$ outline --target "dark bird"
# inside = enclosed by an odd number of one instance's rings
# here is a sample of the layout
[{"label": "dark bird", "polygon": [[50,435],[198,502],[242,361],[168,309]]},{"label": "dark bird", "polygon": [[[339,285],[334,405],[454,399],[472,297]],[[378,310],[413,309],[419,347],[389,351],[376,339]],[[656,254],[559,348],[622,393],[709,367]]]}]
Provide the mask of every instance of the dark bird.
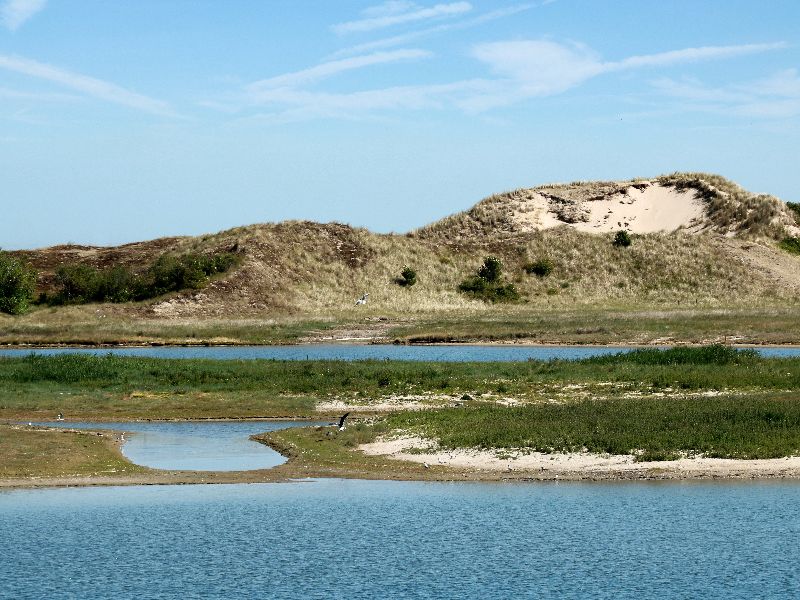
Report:
[{"label": "dark bird", "polygon": [[63,413],[59,413],[57,416],[57,421],[64,421],[64,418]]},{"label": "dark bird", "polygon": [[348,416],[351,412],[346,412],[339,420],[338,427],[339,431],[343,431],[345,428],[345,421]]}]

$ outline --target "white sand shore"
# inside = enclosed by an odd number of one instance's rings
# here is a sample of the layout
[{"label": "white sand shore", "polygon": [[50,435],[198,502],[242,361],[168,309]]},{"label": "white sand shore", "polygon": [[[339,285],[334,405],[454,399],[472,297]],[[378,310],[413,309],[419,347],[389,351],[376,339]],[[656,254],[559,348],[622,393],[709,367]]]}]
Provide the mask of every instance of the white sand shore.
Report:
[{"label": "white sand shore", "polygon": [[680,478],[760,478],[800,477],[800,456],[772,459],[745,460],[708,458],[686,458],[670,461],[636,462],[634,455],[602,455],[587,453],[527,453],[517,450],[488,451],[484,450],[438,450],[435,441],[418,437],[406,436],[392,439],[381,439],[373,443],[361,445],[359,449],[369,456],[385,456],[395,459],[470,471],[497,472],[507,472],[522,475],[528,474],[537,478],[581,478],[602,479],[651,477]]}]

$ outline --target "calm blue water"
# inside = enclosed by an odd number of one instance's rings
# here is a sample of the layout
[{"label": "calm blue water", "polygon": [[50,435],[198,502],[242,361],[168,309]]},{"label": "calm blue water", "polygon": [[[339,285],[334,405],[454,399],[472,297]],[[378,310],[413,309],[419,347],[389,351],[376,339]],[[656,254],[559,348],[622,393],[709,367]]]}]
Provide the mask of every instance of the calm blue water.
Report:
[{"label": "calm blue water", "polygon": [[318,423],[290,421],[243,421],[205,422],[188,421],[184,422],[120,422],[116,423],[60,422],[37,423],[42,425],[83,429],[111,429],[129,433],[122,448],[123,454],[134,463],[153,468],[170,470],[233,471],[262,469],[276,466],[286,461],[281,454],[262,444],[249,439],[250,435],[292,427],[313,425]]},{"label": "calm blue water", "polygon": [[787,598],[800,596],[800,518],[800,483],[678,484],[458,484],[327,480],[289,484],[59,489],[0,492],[0,596],[11,599],[70,598],[384,598]]},{"label": "calm blue water", "polygon": [[[365,359],[464,362],[514,361],[563,359],[572,360],[630,351],[635,347],[579,346],[525,346],[445,345],[423,346],[388,345],[330,345],[275,346],[193,347],[92,348],[24,349],[0,349],[0,356],[19,356],[34,353],[46,355],[69,353],[80,353],[102,355],[108,354],[162,358],[253,359],[299,360],[314,359],[361,360]],[[800,347],[757,348],[763,356],[778,357],[800,357]]]}]

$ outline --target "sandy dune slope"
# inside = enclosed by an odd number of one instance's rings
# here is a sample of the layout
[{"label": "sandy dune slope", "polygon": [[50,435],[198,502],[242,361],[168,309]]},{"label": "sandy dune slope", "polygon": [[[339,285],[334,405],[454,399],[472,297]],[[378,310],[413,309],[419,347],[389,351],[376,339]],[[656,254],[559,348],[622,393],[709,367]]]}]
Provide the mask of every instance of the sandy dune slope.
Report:
[{"label": "sandy dune slope", "polygon": [[634,233],[672,232],[678,229],[698,230],[702,227],[705,211],[703,202],[693,190],[683,190],[647,182],[622,187],[609,193],[585,199],[571,199],[547,190],[529,190],[515,198],[514,218],[523,231],[549,228],[567,224],[581,231],[593,233],[609,232],[624,229]]}]

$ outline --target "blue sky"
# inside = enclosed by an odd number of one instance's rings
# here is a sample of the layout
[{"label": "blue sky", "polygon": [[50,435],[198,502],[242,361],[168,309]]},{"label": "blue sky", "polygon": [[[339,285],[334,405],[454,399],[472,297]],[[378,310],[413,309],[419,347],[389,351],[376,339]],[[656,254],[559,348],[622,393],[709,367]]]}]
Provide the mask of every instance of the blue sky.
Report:
[{"label": "blue sky", "polygon": [[650,0],[417,1],[193,0],[0,0],[0,246],[7,249],[74,243],[107,245],[168,235],[194,235],[246,224],[287,219],[334,220],[382,231],[406,231],[468,207],[490,193],[549,182],[651,176],[680,169],[718,172],[753,190],[799,201],[797,161],[800,133],[800,1]]}]

